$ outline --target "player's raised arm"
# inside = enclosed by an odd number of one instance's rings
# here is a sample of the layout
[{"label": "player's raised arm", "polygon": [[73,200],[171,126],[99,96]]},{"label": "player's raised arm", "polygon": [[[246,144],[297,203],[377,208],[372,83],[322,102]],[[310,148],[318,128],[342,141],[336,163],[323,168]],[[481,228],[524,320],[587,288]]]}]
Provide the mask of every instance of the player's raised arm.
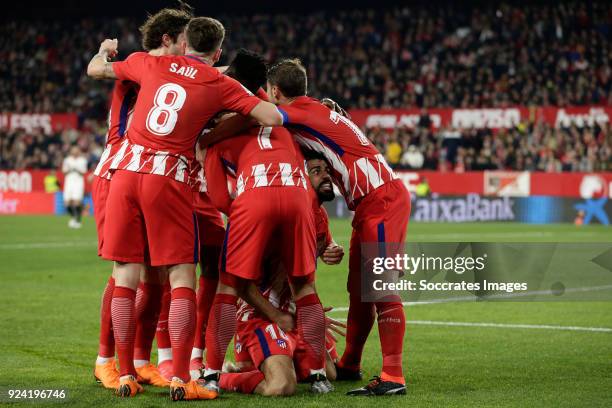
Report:
[{"label": "player's raised arm", "polygon": [[117,78],[113,69],[112,64],[109,59],[117,55],[118,42],[117,39],[105,39],[100,46],[99,52],[92,57],[87,69],[87,75],[95,79],[115,79]]}]

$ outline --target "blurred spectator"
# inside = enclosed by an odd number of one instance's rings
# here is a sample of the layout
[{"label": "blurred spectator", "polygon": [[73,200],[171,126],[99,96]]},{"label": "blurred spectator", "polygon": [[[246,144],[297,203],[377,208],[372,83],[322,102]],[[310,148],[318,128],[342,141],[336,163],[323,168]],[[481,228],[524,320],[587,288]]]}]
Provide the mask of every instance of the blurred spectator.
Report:
[{"label": "blurred spectator", "polygon": [[424,159],[423,155],[414,145],[410,145],[407,150],[402,156],[401,162],[402,166],[405,166],[412,169],[419,169],[423,167]]}]

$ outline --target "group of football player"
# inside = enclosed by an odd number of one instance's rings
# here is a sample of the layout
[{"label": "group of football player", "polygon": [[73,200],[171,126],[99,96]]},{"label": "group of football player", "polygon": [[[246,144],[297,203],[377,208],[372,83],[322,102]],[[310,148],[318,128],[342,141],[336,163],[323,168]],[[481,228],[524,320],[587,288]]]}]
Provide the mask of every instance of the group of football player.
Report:
[{"label": "group of football player", "polygon": [[[298,59],[284,59],[269,67],[260,55],[241,49],[228,67],[217,67],[226,30],[220,22],[210,17],[195,17],[187,10],[165,9],[149,17],[140,29],[144,51],[132,53],[124,61],[110,62],[118,54],[118,40],[104,40],[86,70],[91,78],[115,81],[110,111],[107,146],[94,173],[93,195],[100,256],[115,263],[102,298],[100,339],[95,371],[96,380],[125,398],[143,392],[141,383],[170,388],[171,400],[215,399],[221,390],[274,396],[295,394],[297,382],[309,382],[314,393],[332,392],[332,380],[362,380],[361,361],[364,346],[377,315],[382,355],[382,371],[370,383],[347,393],[353,395],[406,394],[402,363],[405,317],[400,297],[387,297],[376,302],[361,302],[362,243],[404,243],[410,209],[409,193],[382,156],[339,106],[330,100],[320,101],[307,96],[307,73]],[[330,266],[341,262],[345,251],[331,237],[323,202],[334,199],[334,183],[354,213],[348,276],[349,307],[347,325],[326,316],[314,283],[317,257]],[[346,348],[339,359],[335,349],[336,334],[346,336]],[[224,361],[227,348],[233,339],[235,363]],[[157,366],[150,361],[154,337],[158,348]],[[200,277],[196,283],[196,265],[200,263]]]}]

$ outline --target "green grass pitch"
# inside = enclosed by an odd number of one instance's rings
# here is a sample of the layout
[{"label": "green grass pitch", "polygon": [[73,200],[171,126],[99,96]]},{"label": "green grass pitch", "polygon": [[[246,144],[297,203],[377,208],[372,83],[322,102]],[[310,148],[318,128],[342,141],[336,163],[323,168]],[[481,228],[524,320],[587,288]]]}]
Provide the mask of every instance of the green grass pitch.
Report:
[{"label": "green grass pitch", "polygon": [[[602,302],[467,302],[406,306],[407,325],[404,364],[409,393],[406,397],[348,398],[344,392],[362,383],[336,383],[336,392],[322,396],[311,396],[306,385],[301,385],[295,397],[270,399],[226,393],[217,400],[189,404],[204,404],[217,407],[225,406],[274,407],[278,406],[323,407],[350,406],[423,406],[470,407],[491,406],[612,407],[612,333],[523,328],[514,325],[540,325],[612,328],[612,303]],[[147,387],[145,393],[131,400],[122,401],[93,381],[93,365],[97,350],[99,303],[102,289],[109,273],[110,264],[96,258],[94,223],[87,217],[82,230],[69,230],[66,217],[36,217],[0,217],[0,389],[5,393],[7,388],[68,389],[69,399],[62,406],[159,406],[171,404],[166,390]],[[612,242],[612,230],[602,227],[536,226],[497,224],[411,224],[408,239],[415,241],[522,241]],[[346,260],[339,267],[320,266],[317,284],[324,305],[342,307],[348,304],[345,283],[347,266]],[[378,374],[381,361],[376,327],[368,340],[362,366],[367,377]],[[348,249],[350,226],[348,220],[332,220],[331,227],[336,239]],[[443,322],[477,323],[473,326],[451,326]],[[486,328],[478,323],[496,323],[501,325]],[[335,317],[346,318],[346,311],[337,311]],[[21,402],[10,406],[25,406],[31,404]]]}]

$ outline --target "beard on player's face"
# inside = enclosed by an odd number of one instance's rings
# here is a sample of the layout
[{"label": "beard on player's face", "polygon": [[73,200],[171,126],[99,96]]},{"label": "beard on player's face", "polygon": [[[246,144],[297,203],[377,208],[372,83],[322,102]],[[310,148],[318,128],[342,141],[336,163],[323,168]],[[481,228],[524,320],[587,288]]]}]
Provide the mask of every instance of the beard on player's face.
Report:
[{"label": "beard on player's face", "polygon": [[333,190],[333,186],[332,182],[330,178],[324,178],[318,185],[316,189],[317,195],[320,201],[323,202],[327,201],[331,201],[336,197]]}]

